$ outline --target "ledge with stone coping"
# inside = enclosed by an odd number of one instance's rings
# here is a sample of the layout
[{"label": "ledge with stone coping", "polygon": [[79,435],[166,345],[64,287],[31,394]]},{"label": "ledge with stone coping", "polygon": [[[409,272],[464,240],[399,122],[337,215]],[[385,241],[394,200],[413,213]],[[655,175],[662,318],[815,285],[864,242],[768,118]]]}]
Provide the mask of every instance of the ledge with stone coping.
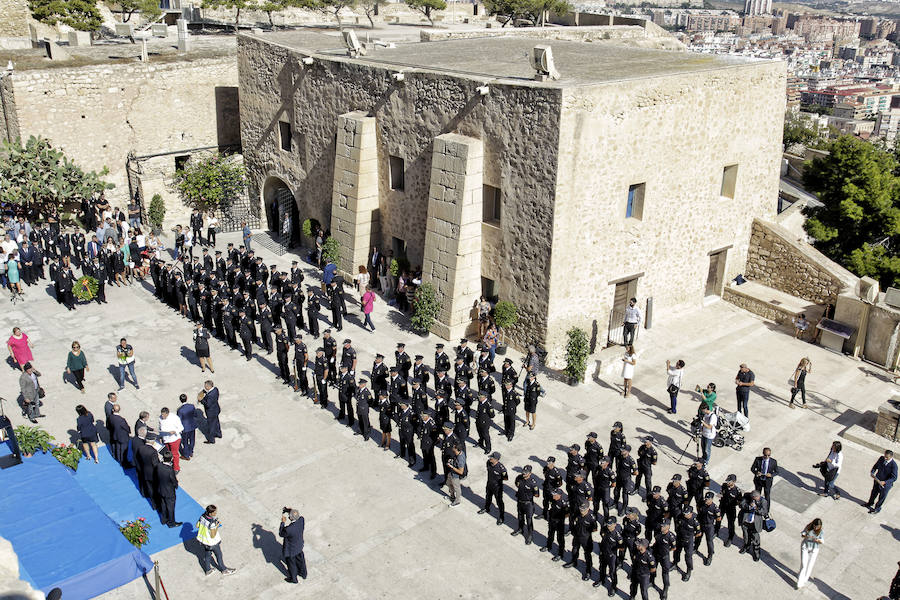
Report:
[{"label": "ledge with stone coping", "polygon": [[753,281],[748,281],[739,286],[732,282],[724,288],[722,299],[741,308],[782,325],[792,326],[792,320],[801,314],[805,314],[808,321],[814,323],[820,319],[824,311],[823,307]]}]

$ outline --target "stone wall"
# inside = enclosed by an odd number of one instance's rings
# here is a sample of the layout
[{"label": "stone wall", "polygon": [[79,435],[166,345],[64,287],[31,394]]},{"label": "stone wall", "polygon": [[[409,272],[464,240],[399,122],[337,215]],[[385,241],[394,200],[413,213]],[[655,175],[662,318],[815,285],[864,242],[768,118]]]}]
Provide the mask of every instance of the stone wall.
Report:
[{"label": "stone wall", "polygon": [[757,219],[753,223],[744,276],[770,287],[817,304],[834,304],[839,293],[845,289],[854,289],[857,278],[848,271],[827,258],[807,243],[794,239],[788,230],[776,224]]},{"label": "stone wall", "polygon": [[11,77],[4,76],[0,78],[0,141],[5,140],[10,141],[16,139],[19,135],[19,131],[18,118],[15,107],[15,98],[13,82]]},{"label": "stone wall", "polygon": [[28,23],[29,12],[27,0],[0,0],[0,37],[25,37],[29,36]]},{"label": "stone wall", "polygon": [[[783,125],[785,72],[783,64],[759,61],[704,71],[612,82],[606,85],[564,91],[557,193],[554,212],[548,350],[562,347],[566,330],[575,325],[589,332],[596,325],[601,348],[605,343],[616,282],[639,276],[635,290],[641,308],[652,297],[656,327],[679,307],[700,305],[704,298],[711,251],[727,250],[723,282],[743,271],[754,216],[774,216],[777,205],[781,135]],[[629,185],[645,183],[642,219],[625,218]],[[734,198],[720,196],[724,166],[739,165]]]},{"label": "stone wall", "polygon": [[723,291],[722,298],[726,301],[763,318],[782,325],[789,325],[797,316],[791,309],[779,306],[748,294],[744,294],[739,287],[726,286]]},{"label": "stone wall", "polygon": [[[372,244],[390,250],[394,236],[406,242],[409,261],[414,266],[423,264],[434,138],[450,131],[480,140],[484,148],[484,183],[502,186],[503,229],[492,241],[499,264],[505,265],[498,281],[501,299],[513,300],[520,308],[520,326],[512,335],[514,343],[543,338],[546,327],[549,264],[556,162],[561,91],[536,86],[492,84],[490,94],[482,97],[475,89],[483,83],[476,78],[426,71],[408,72],[402,85],[393,81],[390,68],[357,62],[339,56],[317,57],[313,66],[302,65],[302,53],[277,43],[277,36],[240,35],[238,57],[240,76],[242,150],[251,178],[251,199],[257,203],[273,180],[284,182],[297,198],[300,220],[312,218],[331,224],[335,147],[339,115],[362,110],[375,117],[378,140],[379,188],[378,233]],[[389,156],[402,157],[405,167],[405,189],[391,190]],[[278,120],[288,120],[292,125],[295,144],[290,153],[279,148]]]},{"label": "stone wall", "polygon": [[47,138],[85,169],[98,171],[105,166],[110,170],[108,180],[117,186],[106,195],[115,203],[125,204],[128,193],[125,165],[128,152],[144,155],[173,150],[238,144],[240,140],[237,101],[237,71],[235,58],[227,57],[159,63],[133,63],[18,71],[11,76],[15,94],[15,105],[21,136],[39,135]]}]

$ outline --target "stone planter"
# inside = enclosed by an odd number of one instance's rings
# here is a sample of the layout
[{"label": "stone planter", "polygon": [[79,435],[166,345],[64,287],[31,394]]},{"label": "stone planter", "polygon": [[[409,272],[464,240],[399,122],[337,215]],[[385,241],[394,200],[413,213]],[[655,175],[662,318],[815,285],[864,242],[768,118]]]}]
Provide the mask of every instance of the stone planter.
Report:
[{"label": "stone planter", "polygon": [[508,348],[508,346],[504,344],[502,345],[498,345],[495,351],[495,355],[505,356]]}]

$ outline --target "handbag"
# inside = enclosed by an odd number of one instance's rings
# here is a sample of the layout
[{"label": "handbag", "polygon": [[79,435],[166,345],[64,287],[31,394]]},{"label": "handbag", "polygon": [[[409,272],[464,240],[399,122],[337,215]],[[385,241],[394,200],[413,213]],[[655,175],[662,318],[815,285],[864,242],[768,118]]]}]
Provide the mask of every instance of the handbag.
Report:
[{"label": "handbag", "polygon": [[46,394],[44,388],[39,386],[37,392],[38,394],[38,398],[44,398]]},{"label": "handbag", "polygon": [[775,520],[770,517],[764,520],[763,525],[763,529],[767,532],[773,532],[776,528],[776,524]]},{"label": "handbag", "polygon": [[674,384],[670,384],[667,388],[667,391],[670,395],[677,394],[679,390],[679,387],[673,383]]}]

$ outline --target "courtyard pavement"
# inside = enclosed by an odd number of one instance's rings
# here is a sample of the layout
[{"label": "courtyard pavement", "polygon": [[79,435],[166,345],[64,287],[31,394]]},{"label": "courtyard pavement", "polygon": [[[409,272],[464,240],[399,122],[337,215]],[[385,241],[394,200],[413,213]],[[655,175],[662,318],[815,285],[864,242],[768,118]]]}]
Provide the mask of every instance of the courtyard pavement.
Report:
[{"label": "courtyard pavement", "polygon": [[[452,509],[445,494],[394,454],[379,450],[377,432],[367,443],[335,419],[336,410],[322,410],[275,379],[274,356],[258,355],[249,363],[216,341],[212,346],[213,378],[221,393],[223,439],[213,446],[198,443],[194,460],[183,463],[178,482],[200,503],[219,506],[225,562],[239,571],[230,577],[203,575],[193,542],[155,554],[169,598],[502,598],[545,599],[603,594],[538,550],[545,540],[546,521],[536,520],[535,546],[509,535],[515,525],[515,501],[506,487],[506,523],[497,528],[494,516],[476,514],[484,496],[484,455],[468,444],[469,472],[462,504]],[[722,406],[734,411],[733,377],[742,361],[755,370],[757,385],[750,398],[751,425],[744,450],[714,449],[710,471],[714,492],[729,473],[737,474],[740,488],[752,488],[750,465],[763,446],[771,446],[781,469],[772,491],[777,531],[763,535],[763,560],[758,563],[717,541],[714,564],[705,568],[699,556],[689,584],[673,573],[669,598],[874,598],[886,594],[900,558],[897,493],[889,497],[881,514],[870,516],[858,501],[867,499],[872,482],[867,474],[879,454],[844,439],[844,466],[837,483],[844,497],[837,501],[815,495],[821,478],[811,465],[823,459],[840,432],[896,392],[886,375],[877,368],[792,338],[787,331],[723,302],[674,315],[657,315],[653,329],[640,331],[633,397],[623,399],[617,370],[574,388],[544,374],[539,379],[548,392],[538,405],[536,430],[530,432],[520,424],[512,444],[494,430],[493,441],[513,479],[524,464],[532,464],[538,474],[548,454],[565,466],[565,447],[595,430],[606,449],[612,423],[619,419],[635,452],[641,435],[654,434],[660,453],[653,481],[663,487],[673,473],[685,473],[689,460],[675,461],[689,442],[688,424],[698,405],[695,393],[681,393],[679,415],[666,414],[665,359],[685,359],[685,388],[716,381]],[[132,425],[140,410],[149,410],[154,423],[162,406],[177,407],[180,392],[194,399],[205,378],[194,358],[190,324],[154,299],[149,283],[108,289],[109,305],[89,304],[69,313],[42,288],[30,287],[25,303],[10,305],[4,292],[0,331],[20,326],[32,339],[36,364],[47,392],[42,423],[58,440],[74,439],[75,405],[83,403],[100,419],[107,391],[115,391],[113,347],[123,335],[135,348],[140,391],[129,384],[118,394],[123,416]],[[358,306],[352,301],[339,340],[350,336],[359,354],[359,372],[367,376],[376,350],[391,357],[397,341],[405,341],[410,355],[423,354],[430,365],[437,337],[410,333],[405,317],[379,301],[374,311],[375,333],[361,330]],[[297,507],[305,517],[309,578],[295,587],[283,581],[278,533],[282,506]],[[825,540],[808,587],[795,592],[801,528],[816,516],[824,520]],[[74,339],[79,340],[91,366],[85,396],[63,380],[66,352]],[[808,379],[810,409],[789,410],[789,377],[801,356],[810,357],[814,368]],[[140,579],[102,596],[111,600],[153,597],[146,582]],[[18,395],[18,371],[0,368],[0,391],[10,401]],[[275,257],[263,250],[266,261],[288,267],[294,255]],[[620,571],[620,597],[627,597],[628,576]],[[25,422],[17,409],[5,405],[15,425]],[[220,236],[218,248],[238,238],[233,234]],[[315,271],[305,264],[309,284]]]}]

